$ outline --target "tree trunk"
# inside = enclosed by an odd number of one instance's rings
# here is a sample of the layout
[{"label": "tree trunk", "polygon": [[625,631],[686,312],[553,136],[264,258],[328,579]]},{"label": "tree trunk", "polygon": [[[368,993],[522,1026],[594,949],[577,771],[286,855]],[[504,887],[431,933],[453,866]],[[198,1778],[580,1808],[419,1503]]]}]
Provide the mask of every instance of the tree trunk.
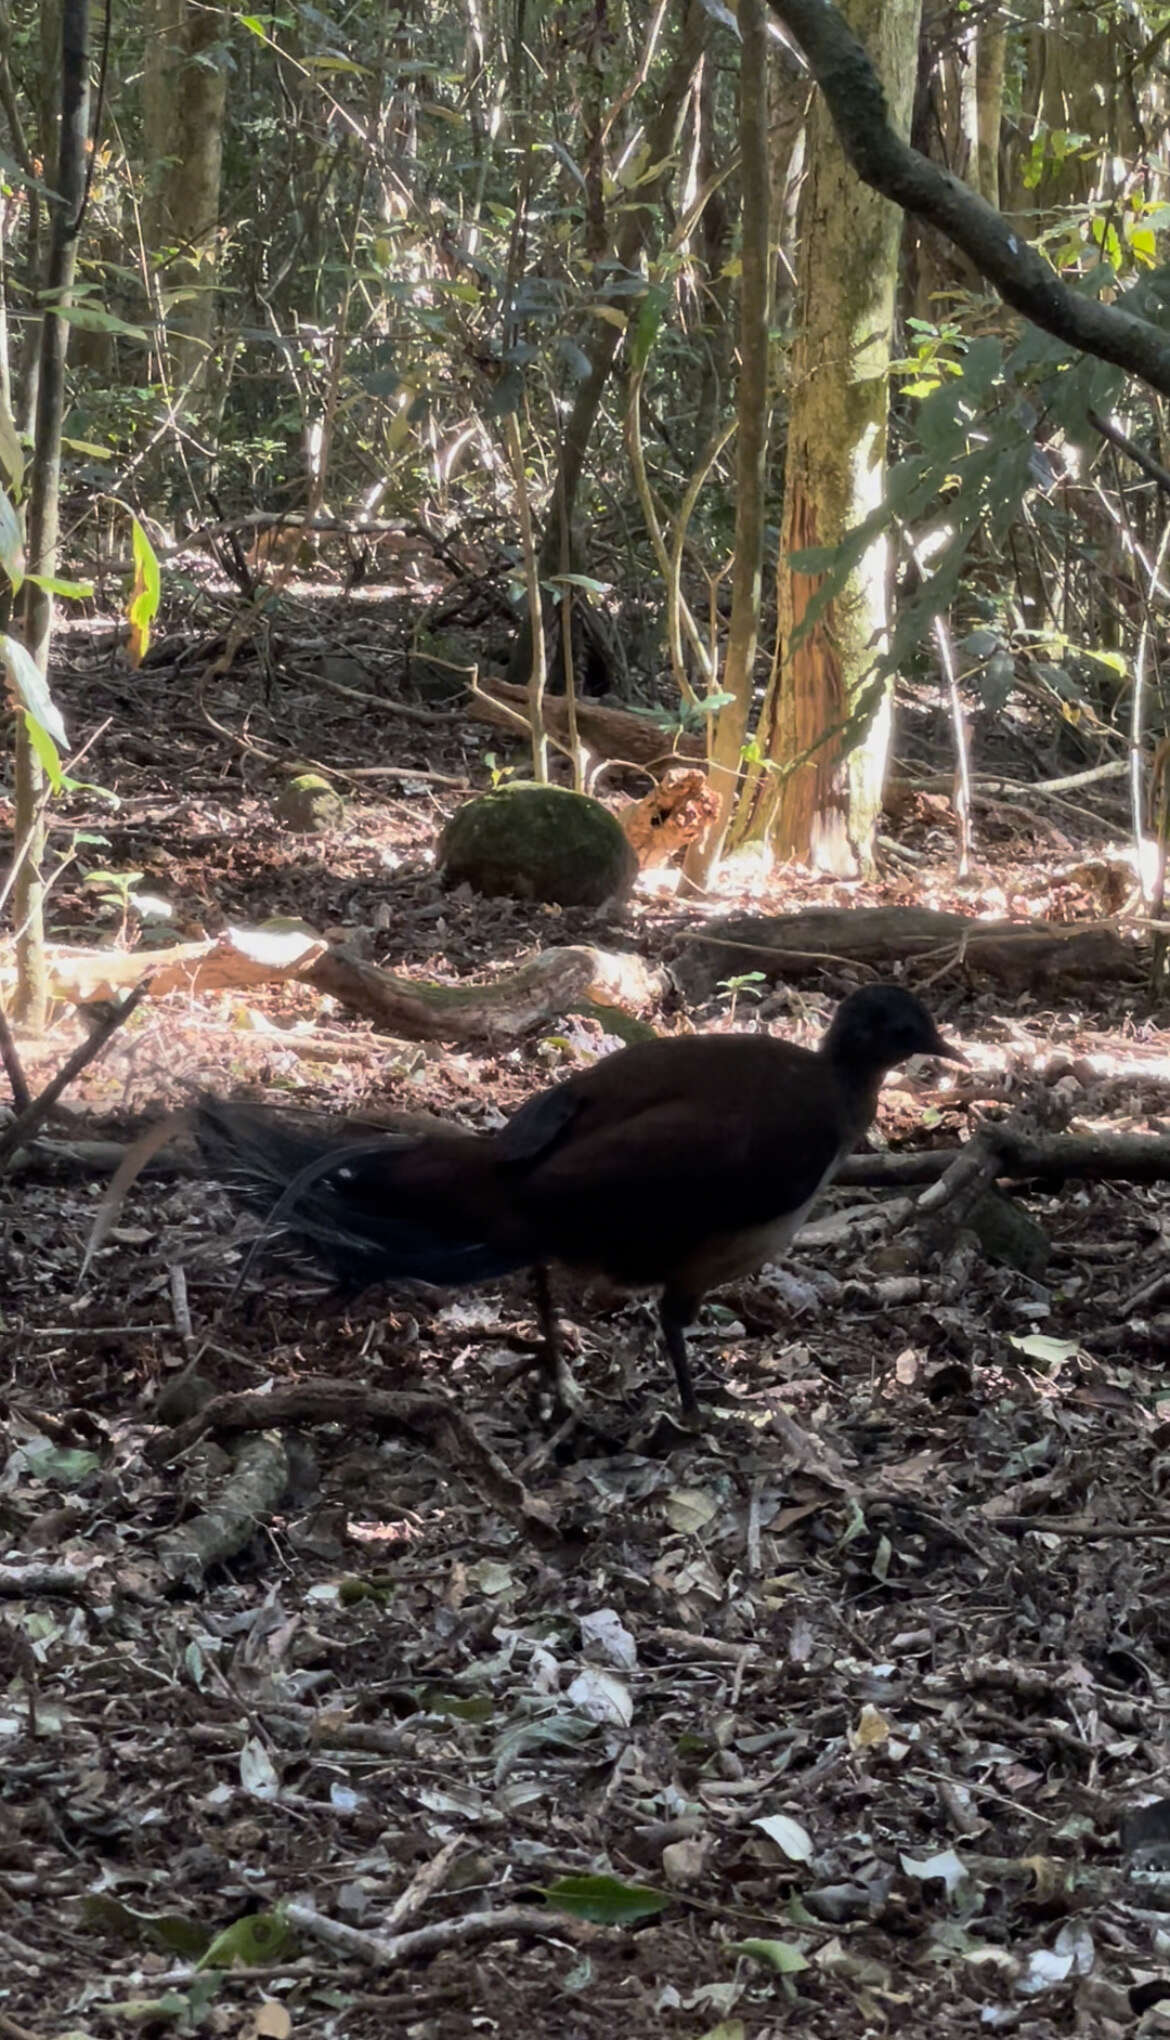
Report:
[{"label": "tree trunk", "polygon": [[[1073,238],[1079,234],[1078,208],[1104,212],[1120,208],[1127,192],[1136,188],[1149,202],[1165,200],[1166,178],[1157,166],[1161,152],[1148,149],[1147,135],[1163,130],[1165,97],[1158,65],[1148,65],[1148,28],[1139,10],[1070,8],[1058,0],[1033,0],[1028,12],[1035,25],[1026,42],[1026,66],[1021,92],[1020,144],[1011,151],[1004,209],[1030,238],[1066,215]],[[1135,118],[1139,103],[1135,87],[1141,78],[1141,126]]]},{"label": "tree trunk", "polygon": [[[891,725],[889,690],[868,685],[874,645],[888,626],[888,548],[884,537],[866,549],[840,595],[793,645],[820,578],[788,565],[792,552],[836,544],[881,501],[885,481],[890,343],[902,218],[898,209],[859,182],[845,161],[824,101],[818,96],[810,115],[799,256],[801,325],[794,345],[778,590],[778,623],[785,656],[768,689],[756,738],[760,761],[749,770],[731,833],[734,841],[768,838],[777,856],[845,876],[869,869]],[[867,48],[886,92],[890,122],[904,136],[909,129],[921,0],[854,0],[845,11],[851,28]]]},{"label": "tree trunk", "polygon": [[1000,203],[999,150],[1004,97],[1007,41],[1005,28],[994,22],[984,22],[979,26],[976,53],[977,146],[974,184],[979,195],[998,211]]},{"label": "tree trunk", "polygon": [[204,378],[214,332],[221,166],[226,95],[225,73],[218,47],[224,31],[219,13],[186,0],[154,0],[146,40],[143,97],[145,146],[154,192],[145,217],[150,254],[166,256],[161,274],[178,396],[198,386]]},{"label": "tree trunk", "polygon": [[[56,571],[67,322],[56,313],[70,304],[85,197],[89,112],[88,0],[66,0],[61,13],[61,111],[55,184],[60,203],[51,209],[51,239],[44,296],[48,309],[42,315],[34,455],[30,480],[26,579],[21,590],[19,612],[23,643],[43,676],[47,675],[54,602],[48,587]],[[44,771],[31,742],[26,716],[16,716],[14,849],[19,862],[13,894],[18,978],[15,1012],[34,1032],[43,1029],[47,1004],[47,979],[44,946]]]},{"label": "tree trunk", "polygon": [[[548,580],[559,572],[562,510],[571,528],[585,457],[600,403],[624,330],[604,319],[598,321],[588,349],[589,371],[579,388],[562,437],[559,471],[550,497],[552,508],[544,529],[539,560],[541,577]],[[666,82],[659,110],[646,135],[647,160],[669,166],[677,142],[678,130],[697,69],[713,33],[713,22],[701,0],[688,0],[678,51]],[[613,263],[618,276],[633,271],[649,235],[654,205],[670,174],[666,168],[653,184],[639,187],[641,203],[625,207]],[[508,678],[512,683],[526,683],[532,663],[530,625],[526,619],[518,633],[509,661]],[[609,302],[627,318],[636,302],[626,294],[617,292]]]},{"label": "tree trunk", "polygon": [[720,854],[734,804],[744,742],[752,707],[759,628],[764,546],[766,461],[768,437],[768,346],[770,286],[770,173],[769,154],[768,13],[765,0],[739,0],[738,16],[742,38],[740,74],[740,123],[742,212],[735,560],[730,627],[722,685],[733,698],[717,717],[710,759],[710,783],[719,803],[718,818],[688,860],[688,871],[702,881]]}]

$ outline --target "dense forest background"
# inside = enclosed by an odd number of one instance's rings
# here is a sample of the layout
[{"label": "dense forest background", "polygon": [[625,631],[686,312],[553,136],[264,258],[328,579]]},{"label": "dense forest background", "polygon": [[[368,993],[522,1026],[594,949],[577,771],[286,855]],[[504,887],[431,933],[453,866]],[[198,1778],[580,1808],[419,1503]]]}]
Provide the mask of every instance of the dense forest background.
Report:
[{"label": "dense forest background", "polygon": [[[1167,1002],[1170,10],[1118,1],[472,0],[451,7],[287,4],[258,14],[181,0],[106,11],[54,0],[0,18],[0,637],[7,701],[0,898],[0,1429],[3,1806],[0,2040],[135,2029],[306,2034],[748,2036],[1151,2032],[1164,2016],[1167,1661],[1164,1373],[1170,1338]],[[584,1411],[560,1424],[542,1399],[533,1298],[520,1280],[345,1298],[240,1214],[168,1113],[201,1092],[405,1141],[438,1119],[491,1135],[530,1094],[648,1036],[764,1033],[812,1047],[851,988],[889,979],[915,990],[968,1060],[892,1074],[868,1148],[848,1158],[785,1263],[713,1296],[690,1337],[704,1421],[681,1425],[647,1305],[560,1278],[555,1297]],[[718,1234],[735,1155],[702,1192]]]}]

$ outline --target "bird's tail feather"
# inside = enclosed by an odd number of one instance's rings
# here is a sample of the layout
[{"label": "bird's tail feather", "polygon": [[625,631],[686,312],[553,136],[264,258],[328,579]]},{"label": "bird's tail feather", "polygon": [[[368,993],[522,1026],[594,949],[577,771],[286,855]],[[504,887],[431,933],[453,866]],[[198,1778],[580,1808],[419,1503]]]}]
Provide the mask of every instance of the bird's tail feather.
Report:
[{"label": "bird's tail feather", "polygon": [[398,1180],[409,1157],[416,1156],[422,1144],[418,1138],[385,1133],[362,1138],[315,1133],[263,1108],[231,1105],[210,1097],[199,1100],[193,1130],[210,1169],[232,1194],[265,1220],[260,1244],[280,1231],[294,1235],[346,1286],[360,1288],[376,1282],[412,1282],[455,1287],[501,1276],[525,1265],[525,1256],[467,1232],[453,1198],[450,1219],[421,1216],[410,1185]]}]

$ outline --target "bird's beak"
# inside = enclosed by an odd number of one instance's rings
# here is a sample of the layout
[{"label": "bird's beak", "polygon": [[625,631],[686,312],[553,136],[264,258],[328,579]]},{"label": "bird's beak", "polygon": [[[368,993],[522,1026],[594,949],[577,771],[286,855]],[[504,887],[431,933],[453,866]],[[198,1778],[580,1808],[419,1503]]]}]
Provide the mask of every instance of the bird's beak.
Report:
[{"label": "bird's beak", "polygon": [[936,1037],[934,1047],[930,1052],[937,1057],[969,1067],[969,1059],[962,1049],[946,1040],[936,1033]]}]

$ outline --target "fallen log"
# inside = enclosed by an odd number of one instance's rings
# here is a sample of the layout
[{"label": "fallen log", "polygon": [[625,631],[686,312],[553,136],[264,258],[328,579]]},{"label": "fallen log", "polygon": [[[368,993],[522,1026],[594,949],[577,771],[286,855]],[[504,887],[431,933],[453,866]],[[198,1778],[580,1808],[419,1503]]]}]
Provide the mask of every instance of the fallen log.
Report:
[{"label": "fallen log", "polygon": [[491,983],[448,986],[406,978],[367,963],[340,948],[325,950],[300,976],[322,992],[329,993],[403,1039],[514,1042],[557,1015],[572,1012],[593,1017],[624,1041],[651,1037],[653,1030],[632,1015],[650,1008],[665,988],[665,977],[634,955],[619,955],[579,945],[539,952]]},{"label": "fallen log", "polygon": [[653,1031],[638,1016],[651,1010],[666,989],[666,976],[634,954],[607,952],[584,945],[558,947],[536,953],[490,983],[444,985],[381,969],[342,947],[331,947],[307,924],[286,921],[255,929],[234,929],[218,939],[181,944],[167,950],[124,952],[91,951],[57,952],[49,961],[52,996],[77,1003],[114,999],[119,992],[151,976],[151,997],[181,989],[189,995],[246,989],[285,979],[308,984],[335,998],[400,1039],[513,1043],[552,1019],[569,1012],[591,1016],[623,1040],[646,1038]]},{"label": "fallen log", "polygon": [[172,1431],[158,1433],[144,1449],[147,1461],[160,1467],[186,1455],[208,1432],[221,1436],[251,1432],[279,1432],[282,1428],[316,1423],[369,1429],[389,1435],[424,1437],[492,1505],[537,1542],[556,1541],[556,1520],[548,1505],[530,1493],[459,1408],[445,1397],[410,1391],[389,1391],[364,1387],[352,1381],[313,1376],[267,1390],[218,1395]]},{"label": "fallen log", "polygon": [[1145,971],[1138,943],[1113,923],[982,922],[965,915],[916,907],[887,906],[809,910],[786,916],[736,916],[689,935],[675,970],[689,998],[706,997],[726,978],[755,968],[768,978],[801,978],[835,964],[859,965],[876,977],[898,965],[919,964],[936,979],[951,973],[962,982],[986,978],[1014,991],[1083,980],[1142,983]]},{"label": "fallen log", "polygon": [[[1170,1180],[1170,1137],[1154,1135],[1023,1137],[984,1128],[997,1150],[996,1176],[1004,1180],[1058,1183],[1066,1179],[1150,1183]],[[963,1149],[949,1148],[910,1153],[858,1154],[842,1162],[833,1179],[836,1185],[854,1187],[903,1188],[934,1183],[944,1176]]]},{"label": "fallen log", "polygon": [[[624,708],[581,699],[576,702],[576,721],[579,740],[599,757],[645,765],[706,761],[705,738],[661,726],[657,721]],[[516,732],[530,730],[527,688],[496,679],[469,687],[464,707],[471,718]],[[543,708],[546,729],[563,745],[569,742],[568,712],[564,697],[545,694]]]}]

